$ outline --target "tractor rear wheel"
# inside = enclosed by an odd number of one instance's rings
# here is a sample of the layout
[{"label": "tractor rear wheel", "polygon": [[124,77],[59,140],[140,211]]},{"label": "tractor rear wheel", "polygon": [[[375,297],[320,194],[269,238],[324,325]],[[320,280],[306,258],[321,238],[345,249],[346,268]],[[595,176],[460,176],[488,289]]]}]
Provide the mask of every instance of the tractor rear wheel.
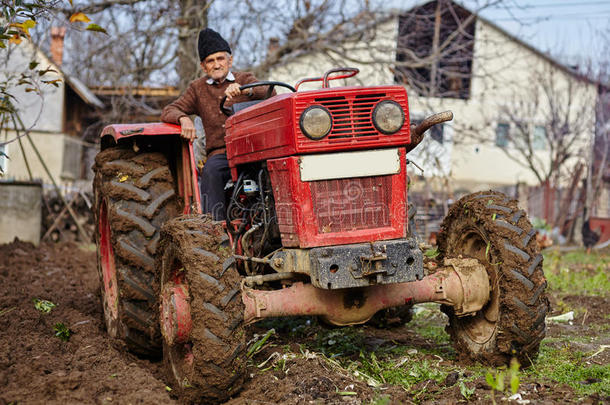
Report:
[{"label": "tractor rear wheel", "polygon": [[242,278],[229,258],[231,252],[224,242],[226,236],[223,227],[206,216],[183,216],[170,221],[162,228],[161,253],[159,267],[161,272],[160,319],[163,342],[164,361],[170,384],[183,402],[216,403],[223,402],[240,390],[245,378],[246,350],[246,341],[243,320],[244,307],[241,298],[240,282]]},{"label": "tractor rear wheel", "polygon": [[124,341],[129,349],[137,353],[150,356],[160,356],[161,344],[158,322],[157,285],[154,261],[160,234],[159,230],[162,224],[179,213],[179,206],[174,187],[174,181],[165,156],[160,153],[136,153],[129,149],[114,147],[100,152],[96,157],[94,168],[95,172],[94,189],[95,195],[96,239],[98,255],[98,267],[105,324],[109,334]]},{"label": "tractor rear wheel", "polygon": [[494,365],[507,364],[513,356],[524,366],[528,366],[538,353],[539,345],[545,334],[545,318],[550,306],[544,290],[547,284],[542,269],[542,256],[536,243],[535,232],[524,211],[519,209],[516,202],[500,192],[487,191],[465,196],[452,206],[442,224],[438,240],[440,253],[445,257],[456,257],[460,255],[475,258],[486,267],[491,285],[490,299],[484,307],[473,316],[457,317],[451,307],[443,306],[442,310],[449,316],[448,332],[458,353],[471,359]]}]

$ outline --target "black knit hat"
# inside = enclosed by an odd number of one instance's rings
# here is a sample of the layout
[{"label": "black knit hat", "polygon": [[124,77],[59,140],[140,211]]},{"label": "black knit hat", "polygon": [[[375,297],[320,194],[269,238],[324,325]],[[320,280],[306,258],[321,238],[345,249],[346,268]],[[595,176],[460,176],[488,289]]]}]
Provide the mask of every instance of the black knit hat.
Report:
[{"label": "black knit hat", "polygon": [[198,41],[198,49],[200,60],[202,61],[208,56],[214,53],[224,51],[231,53],[230,47],[226,40],[223,39],[221,35],[217,32],[209,28],[200,31]]}]

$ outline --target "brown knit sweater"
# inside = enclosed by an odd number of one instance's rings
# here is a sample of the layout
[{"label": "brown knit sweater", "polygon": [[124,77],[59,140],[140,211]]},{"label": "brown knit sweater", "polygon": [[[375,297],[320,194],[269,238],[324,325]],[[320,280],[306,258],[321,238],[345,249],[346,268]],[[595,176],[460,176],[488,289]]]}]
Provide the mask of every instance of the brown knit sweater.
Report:
[{"label": "brown knit sweater", "polygon": [[[201,117],[205,132],[206,142],[206,150],[208,157],[220,153],[225,153],[225,122],[227,117],[220,109],[220,102],[227,88],[232,82],[226,80],[220,84],[207,84],[208,76],[193,81],[182,95],[176,100],[164,108],[161,115],[161,121],[178,124],[181,117],[195,114]],[[227,102],[227,106],[241,102],[263,98],[267,91],[267,86],[260,86],[253,89],[253,96],[241,96],[234,98],[231,103]],[[251,72],[233,72],[236,82],[243,85],[258,81]]]}]

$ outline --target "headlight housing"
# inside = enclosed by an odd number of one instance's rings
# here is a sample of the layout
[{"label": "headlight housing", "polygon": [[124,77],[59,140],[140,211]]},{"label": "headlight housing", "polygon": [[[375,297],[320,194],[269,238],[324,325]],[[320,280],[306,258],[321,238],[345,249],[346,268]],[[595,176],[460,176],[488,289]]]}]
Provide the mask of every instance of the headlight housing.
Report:
[{"label": "headlight housing", "polygon": [[390,100],[384,100],[377,104],[374,109],[372,115],[372,120],[375,127],[378,131],[384,134],[392,134],[398,132],[403,126],[405,119],[405,115],[403,109],[397,102]]},{"label": "headlight housing", "polygon": [[302,114],[300,118],[300,128],[304,135],[313,140],[318,140],[323,138],[330,133],[332,126],[332,118],[330,112],[324,107],[319,105],[315,105],[307,108]]}]

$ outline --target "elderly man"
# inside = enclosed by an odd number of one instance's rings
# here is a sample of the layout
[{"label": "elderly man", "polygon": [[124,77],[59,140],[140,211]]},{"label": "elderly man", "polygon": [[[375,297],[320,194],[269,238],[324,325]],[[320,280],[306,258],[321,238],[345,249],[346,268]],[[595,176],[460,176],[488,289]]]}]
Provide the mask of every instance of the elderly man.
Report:
[{"label": "elderly man", "polygon": [[243,102],[264,97],[267,90],[266,86],[240,91],[240,86],[258,81],[253,74],[246,72],[231,72],[233,59],[229,45],[216,31],[208,28],[199,32],[198,45],[198,53],[205,76],[191,82],[185,92],[175,101],[164,108],[161,117],[162,121],[182,125],[181,136],[192,142],[196,137],[195,127],[189,116],[195,114],[200,116],[205,130],[207,160],[201,175],[201,197],[203,212],[212,214],[216,220],[224,220],[226,213],[224,188],[230,177],[224,138],[226,117],[219,108],[222,97],[226,95],[231,102]]}]

